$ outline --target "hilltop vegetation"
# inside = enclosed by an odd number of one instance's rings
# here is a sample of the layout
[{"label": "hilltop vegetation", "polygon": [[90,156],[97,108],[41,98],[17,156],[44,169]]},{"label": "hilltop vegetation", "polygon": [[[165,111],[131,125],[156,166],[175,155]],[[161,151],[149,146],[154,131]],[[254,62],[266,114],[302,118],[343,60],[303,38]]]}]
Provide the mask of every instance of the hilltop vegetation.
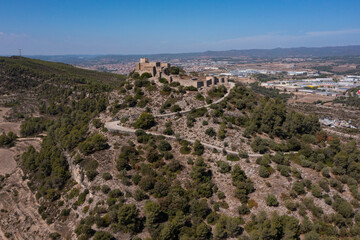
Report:
[{"label": "hilltop vegetation", "polygon": [[[55,113],[59,110],[57,104],[61,102],[65,102],[74,96],[86,95],[88,93],[94,93],[108,91],[124,83],[125,76],[91,71],[77,68],[66,64],[49,62],[21,57],[9,57],[11,58],[0,57],[0,93],[1,95],[0,102],[6,106],[13,107],[13,116],[23,118],[25,114],[30,114],[38,111],[43,112],[49,106],[48,110]],[[67,103],[61,103],[62,106]]]},{"label": "hilltop vegetation", "polygon": [[[17,77],[17,82],[14,84],[20,84],[17,86],[27,86],[22,79],[21,83],[19,77],[23,77],[29,80],[33,77],[33,80],[42,80],[61,81],[61,84],[72,83],[78,83],[97,84],[101,83],[107,85],[118,85],[120,80],[124,80],[124,76],[116,74],[98,72],[77,68],[67,64],[62,63],[50,62],[22,57],[12,57],[8,58],[4,57],[0,57],[0,66],[2,77],[10,78]],[[2,87],[7,87],[10,89],[13,87],[2,84]],[[33,86],[30,81],[30,86]]]},{"label": "hilltop vegetation", "polygon": [[[354,141],[342,142],[336,137],[322,131],[317,117],[288,110],[286,103],[275,94],[263,96],[244,86],[237,85],[231,89],[224,87],[213,88],[208,91],[191,91],[177,85],[165,83],[158,84],[148,81],[146,75],[126,78],[121,76],[78,69],[67,65],[23,58],[0,58],[1,89],[15,95],[19,89],[33,98],[23,98],[17,94],[18,101],[33,106],[33,113],[25,112],[20,132],[23,137],[43,135],[40,149],[31,146],[22,154],[20,162],[24,175],[39,204],[38,214],[57,231],[52,237],[64,234],[60,225],[72,233],[62,237],[84,239],[244,239],[320,239],[357,238],[360,234],[360,195],[358,189],[360,178],[359,149]],[[119,119],[119,124],[136,130],[135,134],[109,132],[104,123],[114,118]],[[3,145],[15,145],[17,137],[11,133],[1,136]],[[228,90],[229,94],[223,101],[211,105],[212,99],[222,98]],[[155,117],[167,111],[175,113],[169,117]],[[182,115],[178,112],[190,107],[189,113]],[[193,107],[188,101],[196,102],[199,107]],[[35,101],[42,102],[36,106]]]}]

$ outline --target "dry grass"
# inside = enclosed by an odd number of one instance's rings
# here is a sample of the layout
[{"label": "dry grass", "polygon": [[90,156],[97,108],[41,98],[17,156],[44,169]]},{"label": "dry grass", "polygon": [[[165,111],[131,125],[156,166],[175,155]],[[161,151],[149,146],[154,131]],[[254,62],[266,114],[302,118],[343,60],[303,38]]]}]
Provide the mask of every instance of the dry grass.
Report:
[{"label": "dry grass", "polygon": [[322,101],[331,101],[335,99],[335,97],[329,96],[323,96],[314,94],[298,93],[294,93],[296,97],[294,97],[288,100],[288,103],[292,104],[295,103],[312,103],[319,100]]}]

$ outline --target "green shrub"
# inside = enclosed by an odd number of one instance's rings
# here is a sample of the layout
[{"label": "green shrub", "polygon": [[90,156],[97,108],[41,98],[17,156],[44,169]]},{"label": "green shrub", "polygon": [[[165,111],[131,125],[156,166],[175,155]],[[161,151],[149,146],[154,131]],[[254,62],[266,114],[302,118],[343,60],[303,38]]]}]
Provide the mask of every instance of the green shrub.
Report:
[{"label": "green shrub", "polygon": [[141,201],[149,198],[147,194],[143,191],[139,189],[138,189],[134,192],[133,196],[136,201]]},{"label": "green shrub", "polygon": [[71,209],[63,209],[60,214],[60,216],[69,216],[70,214]]},{"label": "green shrub", "polygon": [[119,208],[117,219],[118,217],[118,222],[120,226],[124,227],[126,231],[129,231],[135,233],[140,232],[141,222],[138,215],[139,215],[139,210],[136,208],[135,204],[125,204]]},{"label": "green shrub", "polygon": [[327,180],[328,179],[322,178],[318,183],[321,188],[326,192],[329,192],[330,191],[329,184]]},{"label": "green shrub", "polygon": [[159,82],[163,84],[168,84],[168,83],[167,79],[163,78],[161,78],[160,77]]},{"label": "green shrub", "polygon": [[180,112],[182,110],[180,106],[175,104],[175,105],[172,106],[170,110],[172,111],[170,112]]},{"label": "green shrub", "polygon": [[142,74],[141,74],[140,78],[143,79],[147,79],[152,77],[151,73],[145,72]]},{"label": "green shrub", "polygon": [[195,98],[200,101],[204,101],[205,100],[204,96],[200,93],[197,93]]},{"label": "green shrub", "polygon": [[246,215],[250,213],[250,210],[246,204],[241,204],[243,205],[239,206],[238,211],[240,215]]},{"label": "green shrub", "polygon": [[204,147],[199,140],[197,140],[194,142],[193,149],[193,153],[196,155],[201,156],[204,152]]},{"label": "green shrub", "polygon": [[330,172],[329,168],[325,167],[327,168],[323,168],[321,172],[322,176],[328,178],[330,178]]},{"label": "green shrub", "polygon": [[334,197],[334,201],[332,205],[335,211],[336,211],[340,214],[345,218],[350,218],[354,216],[354,211],[350,203],[349,203],[344,199],[339,196],[340,195],[335,195]]},{"label": "green shrub", "polygon": [[289,200],[285,200],[284,203],[286,208],[291,211],[296,211],[297,207],[296,201],[295,203],[294,201],[287,199]]},{"label": "green shrub", "polygon": [[149,190],[153,189],[156,181],[153,177],[149,176],[145,176],[143,177],[142,177],[138,184],[141,189],[145,191],[149,191]]},{"label": "green shrub", "polygon": [[110,233],[103,231],[98,231],[100,232],[96,232],[94,235],[93,240],[115,240],[115,239]]},{"label": "green shrub", "polygon": [[312,195],[317,198],[322,198],[322,189],[316,184],[312,184],[311,191]]},{"label": "green shrub", "polygon": [[99,128],[103,126],[103,125],[100,119],[93,119],[93,122],[92,122],[95,128]]},{"label": "green shrub", "polygon": [[231,171],[231,167],[227,162],[223,161],[222,162],[221,160],[217,162],[217,166],[218,166],[220,174],[221,173],[226,173]]},{"label": "green shrub", "polygon": [[270,175],[270,173],[266,167],[262,166],[260,166],[259,171],[259,176],[263,178],[268,178]]},{"label": "green shrub", "polygon": [[277,165],[277,170],[281,172],[279,173],[283,176],[288,177],[290,176],[290,167],[283,165],[279,165],[281,164]]},{"label": "green shrub", "polygon": [[145,129],[149,129],[155,125],[156,124],[154,116],[152,114],[145,112],[143,112],[134,124],[135,129],[136,128]]},{"label": "green shrub", "polygon": [[142,177],[140,176],[142,175],[136,174],[132,176],[132,180],[135,185],[139,185],[138,184],[140,181]]},{"label": "green shrub", "polygon": [[184,89],[187,91],[198,91],[198,89],[196,87],[192,86],[186,86]]},{"label": "green shrub", "polygon": [[277,199],[275,195],[271,194],[268,194],[266,198],[266,203],[268,206],[277,207],[279,204]]},{"label": "green shrub", "polygon": [[301,173],[296,167],[294,167],[291,169],[292,171],[293,176],[297,178],[297,179],[301,179],[302,178]]},{"label": "green shrub", "polygon": [[172,148],[170,144],[166,141],[165,140],[161,140],[158,146],[159,150],[162,151],[170,151]]},{"label": "green shrub", "polygon": [[22,137],[32,136],[40,133],[46,130],[46,124],[44,124],[44,120],[40,118],[26,118],[24,122],[21,124],[20,129],[20,133]]},{"label": "green shrub", "polygon": [[111,180],[112,179],[112,175],[110,173],[106,172],[105,173],[104,172],[102,176],[103,178],[103,179],[107,181],[107,180]]},{"label": "green shrub", "polygon": [[303,183],[298,181],[299,182],[295,182],[293,185],[292,190],[293,190],[297,193],[295,194],[301,195],[306,193],[304,188],[304,184]]},{"label": "green shrub", "polygon": [[240,151],[239,153],[239,157],[244,158],[249,158],[249,156],[247,152],[245,151]]},{"label": "green shrub", "polygon": [[109,186],[105,185],[103,185],[101,189],[101,190],[104,194],[108,194],[111,190],[111,188]]},{"label": "green shrub", "polygon": [[164,197],[168,194],[169,190],[169,184],[165,182],[159,181],[157,181],[154,186],[153,192],[154,196],[160,198],[160,197]]},{"label": "green shrub", "polygon": [[218,220],[215,226],[214,234],[214,238],[217,239],[235,238],[241,234],[242,232],[242,228],[240,227],[240,223],[239,219],[235,218],[232,218],[225,215],[221,215],[221,216]]},{"label": "green shrub", "polygon": [[268,145],[267,141],[259,137],[256,137],[252,143],[251,144],[251,148],[252,148],[254,152],[258,152],[262,154],[266,153],[268,150],[267,144]]},{"label": "green shrub", "polygon": [[238,161],[241,159],[236,155],[232,154],[228,154],[227,156],[227,160],[230,161]]},{"label": "green shrub", "polygon": [[168,167],[169,171],[174,172],[175,172],[181,169],[182,167],[182,166],[178,160],[172,160],[168,165]]},{"label": "green shrub", "polygon": [[205,134],[206,134],[211,137],[212,137],[216,136],[216,132],[215,132],[214,128],[210,127],[211,128],[206,129]]},{"label": "green shrub", "polygon": [[108,197],[111,198],[117,198],[123,196],[123,194],[120,189],[115,189],[111,190],[108,194]]},{"label": "green shrub", "polygon": [[7,135],[4,132],[1,136],[0,134],[0,147],[7,146],[5,147],[10,147],[14,146],[15,140],[17,139],[17,135],[10,131]]},{"label": "green shrub", "polygon": [[226,197],[224,193],[224,192],[219,191],[217,194],[218,198],[221,199],[225,199]]},{"label": "green shrub", "polygon": [[86,140],[79,145],[79,148],[80,150],[83,154],[88,155],[97,151],[103,150],[107,148],[108,148],[107,139],[103,136],[100,134],[94,134],[86,139]]}]

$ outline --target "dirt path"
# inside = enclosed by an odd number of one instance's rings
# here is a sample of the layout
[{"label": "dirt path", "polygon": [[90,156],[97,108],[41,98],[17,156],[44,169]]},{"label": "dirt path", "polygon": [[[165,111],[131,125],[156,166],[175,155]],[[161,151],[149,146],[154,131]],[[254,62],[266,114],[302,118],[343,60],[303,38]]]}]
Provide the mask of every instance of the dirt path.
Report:
[{"label": "dirt path", "polygon": [[[105,128],[107,128],[110,132],[127,133],[133,134],[135,133],[137,129],[130,128],[119,125],[120,121],[113,121],[111,122],[106,122],[105,124]],[[221,152],[225,149],[227,153],[236,155],[239,153],[238,152],[211,144],[209,143],[201,142],[202,145],[207,148],[211,149],[215,149]],[[176,140],[178,139],[175,136],[167,135],[150,131],[145,131],[147,134],[151,134],[157,136],[163,136],[166,138]],[[249,157],[259,157],[263,156],[263,154],[253,153],[248,154]],[[195,143],[196,139],[189,139],[180,137],[180,139],[185,140],[191,143]],[[298,152],[288,152],[290,153],[285,153],[288,154],[294,154]],[[271,155],[275,153],[270,153]]]},{"label": "dirt path", "polygon": [[[105,128],[106,128],[111,132],[128,133],[133,134],[135,133],[137,129],[130,128],[119,125],[118,126],[119,121],[112,121],[114,122],[109,122],[105,123]],[[157,136],[163,136],[169,139],[177,140],[175,139],[178,139],[174,136],[161,134],[159,133],[148,131],[144,131],[148,134],[151,134]],[[208,148],[217,149],[218,151],[222,151],[224,149],[223,148],[207,143],[201,142],[204,146]],[[195,142],[195,139],[192,139],[180,138],[187,141],[193,143]],[[237,154],[239,153],[231,150],[227,150],[228,153],[233,154]],[[257,155],[259,154],[254,154]]]},{"label": "dirt path", "polygon": [[[136,129],[126,127],[119,125],[120,121],[113,121],[109,122],[105,122],[105,128],[112,132],[129,133],[134,134],[136,130]],[[189,110],[185,110],[180,112],[164,114],[159,115],[155,115],[155,117],[168,117],[173,116],[179,114],[185,114],[191,111],[191,109]],[[230,82],[230,88],[226,94],[221,98],[214,102],[212,104],[216,104],[222,101],[229,95],[231,90],[235,85],[235,83]],[[203,142],[201,142],[204,146],[211,149],[215,149],[219,151],[223,151],[224,148],[211,144]],[[175,136],[166,135],[149,131],[146,131],[146,133],[158,136],[163,136],[169,139],[173,139],[176,140]],[[182,139],[192,143],[194,143],[196,139],[192,139],[180,138]],[[205,107],[205,108],[209,108],[211,104],[210,104],[206,104],[195,109],[199,109]],[[228,153],[233,154],[237,154],[239,153],[228,149],[225,149]],[[259,157],[263,155],[261,154],[249,154],[249,156],[251,155],[254,157]]]},{"label": "dirt path", "polygon": [[[210,104],[207,104],[194,109],[199,109],[205,107],[205,108],[209,108],[212,104],[216,104],[221,102],[222,101],[229,95],[232,88],[235,87],[235,83],[231,82],[229,82],[230,87],[227,93],[221,98]],[[187,109],[189,110],[185,110],[178,112],[163,114],[155,115],[154,117],[160,118],[164,117],[168,117],[173,116],[179,114],[184,114],[188,113],[193,109]]]}]

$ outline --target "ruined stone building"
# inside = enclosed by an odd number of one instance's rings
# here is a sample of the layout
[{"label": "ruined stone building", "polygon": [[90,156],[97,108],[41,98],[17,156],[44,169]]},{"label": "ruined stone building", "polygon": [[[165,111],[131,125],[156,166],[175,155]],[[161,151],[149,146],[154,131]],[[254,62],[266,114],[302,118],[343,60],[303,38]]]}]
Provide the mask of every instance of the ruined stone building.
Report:
[{"label": "ruined stone building", "polygon": [[140,58],[140,62],[138,63],[136,63],[136,67],[135,71],[139,73],[140,75],[146,72],[150,73],[153,76],[151,77],[162,78],[167,78],[165,77],[170,75],[169,74],[168,68],[170,67],[170,64],[168,63],[154,62],[149,62],[148,58]]},{"label": "ruined stone building", "polygon": [[150,73],[154,79],[154,80],[158,80],[162,78],[166,79],[169,83],[174,82],[178,82],[184,86],[192,86],[198,88],[210,87],[215,85],[224,84],[228,84],[229,80],[229,76],[208,76],[204,78],[196,78],[188,76],[182,77],[175,75],[170,74],[169,69],[171,64],[167,63],[155,62],[151,62],[146,58],[140,58],[140,62],[136,64],[135,71],[139,73],[140,75],[146,72]]}]

